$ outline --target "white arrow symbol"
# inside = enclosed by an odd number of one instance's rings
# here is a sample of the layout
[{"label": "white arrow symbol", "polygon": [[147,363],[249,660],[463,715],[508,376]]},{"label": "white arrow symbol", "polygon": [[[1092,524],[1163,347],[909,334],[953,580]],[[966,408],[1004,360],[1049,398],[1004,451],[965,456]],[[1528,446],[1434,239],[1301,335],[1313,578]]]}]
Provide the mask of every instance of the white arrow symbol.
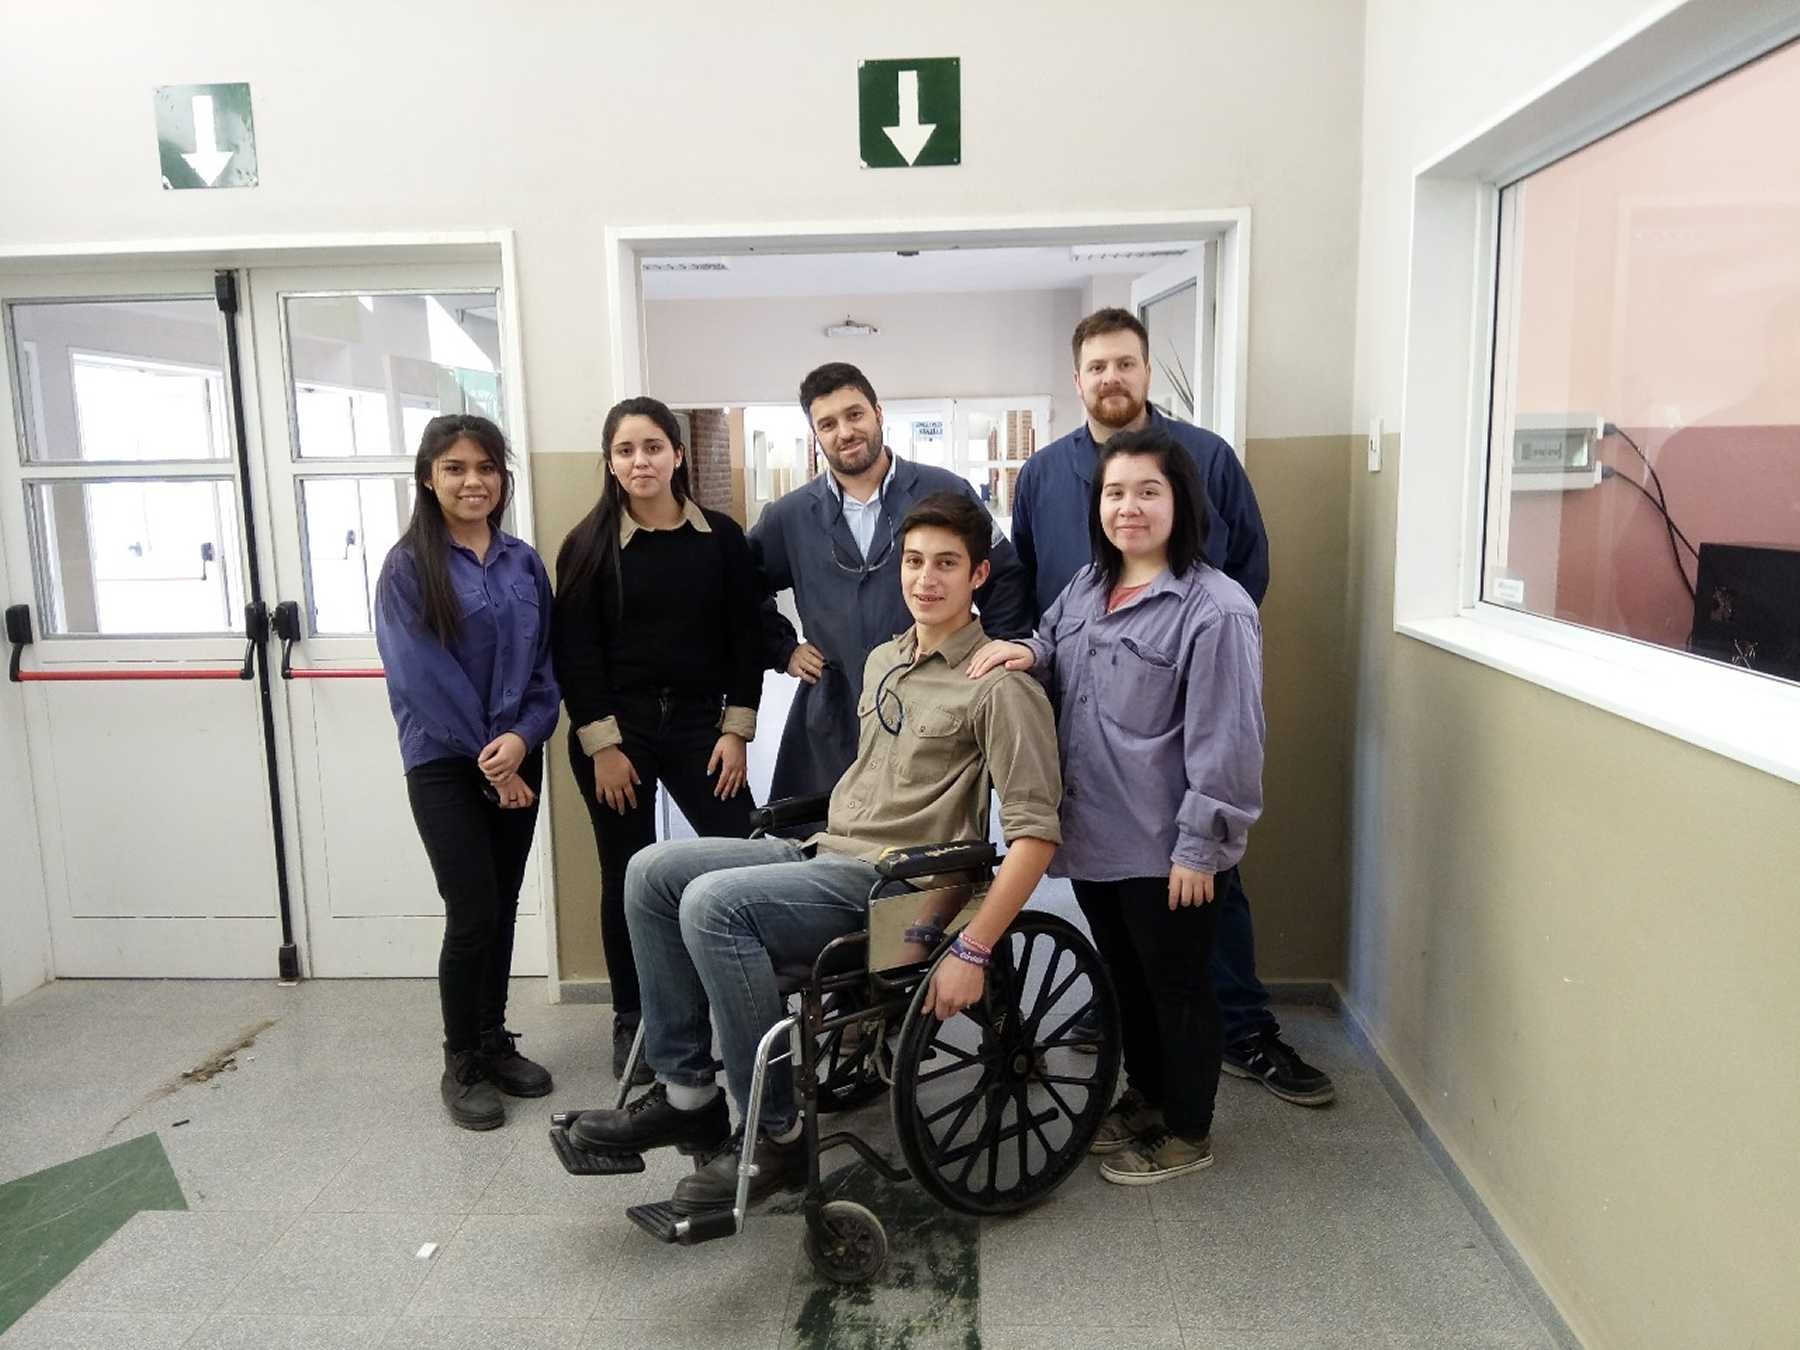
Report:
[{"label": "white arrow symbol", "polygon": [[921,124],[919,120],[919,73],[915,71],[900,71],[898,76],[899,125],[884,127],[885,132],[908,166],[914,163],[936,129],[936,123]]},{"label": "white arrow symbol", "polygon": [[217,145],[212,96],[208,95],[195,95],[192,100],[196,150],[192,153],[182,153],[182,157],[208,188],[212,186],[234,155],[234,150],[220,150]]}]

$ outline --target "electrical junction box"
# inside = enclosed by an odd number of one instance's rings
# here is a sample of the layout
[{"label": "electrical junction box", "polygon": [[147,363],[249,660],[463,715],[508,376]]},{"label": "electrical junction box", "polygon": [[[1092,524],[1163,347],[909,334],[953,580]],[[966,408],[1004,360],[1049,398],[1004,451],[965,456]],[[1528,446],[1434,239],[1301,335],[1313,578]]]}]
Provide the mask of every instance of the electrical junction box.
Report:
[{"label": "electrical junction box", "polygon": [[1581,490],[1597,486],[1602,479],[1598,445],[1604,434],[1604,419],[1597,414],[1575,413],[1520,414],[1515,417],[1512,438],[1510,486],[1513,492]]}]

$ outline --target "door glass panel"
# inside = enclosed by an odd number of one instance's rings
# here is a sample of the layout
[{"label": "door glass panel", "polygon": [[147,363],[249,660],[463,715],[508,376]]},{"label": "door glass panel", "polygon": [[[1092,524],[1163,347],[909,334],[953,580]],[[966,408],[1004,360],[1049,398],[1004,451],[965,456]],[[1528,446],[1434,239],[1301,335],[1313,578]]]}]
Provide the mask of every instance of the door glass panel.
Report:
[{"label": "door glass panel", "polygon": [[889,416],[884,428],[889,447],[902,458],[912,462],[950,468],[950,443],[943,413],[936,412],[928,414],[903,413]]},{"label": "door glass panel", "polygon": [[415,488],[409,475],[385,475],[376,477],[307,478],[300,481],[302,526],[306,553],[309,617],[308,632],[317,635],[360,635],[372,633],[372,598],[383,561],[410,518]]},{"label": "door glass panel", "polygon": [[411,457],[427,421],[442,413],[475,413],[504,425],[500,373],[501,357],[496,292],[405,294],[292,295],[283,298],[295,444],[302,458]]},{"label": "door glass panel", "polygon": [[14,339],[14,380],[22,411],[28,459],[35,462],[224,460],[229,456],[222,342],[218,312],[212,299],[16,302],[10,309]]},{"label": "door glass panel", "polygon": [[1140,306],[1140,317],[1149,332],[1151,360],[1150,402],[1165,413],[1191,423],[1197,421],[1197,372],[1193,368],[1195,358],[1198,286],[1191,282]]},{"label": "door glass panel", "polygon": [[196,479],[176,481],[128,480],[37,482],[26,488],[47,633],[69,635],[191,635],[240,631],[244,604],[236,490],[231,480]]}]

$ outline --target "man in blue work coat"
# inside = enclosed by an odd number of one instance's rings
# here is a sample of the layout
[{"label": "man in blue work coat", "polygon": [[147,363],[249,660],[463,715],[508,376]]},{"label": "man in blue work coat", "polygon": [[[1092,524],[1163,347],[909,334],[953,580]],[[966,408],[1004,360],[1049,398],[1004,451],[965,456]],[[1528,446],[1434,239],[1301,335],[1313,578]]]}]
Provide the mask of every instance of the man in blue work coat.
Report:
[{"label": "man in blue work coat", "polygon": [[[802,680],[782,734],[770,792],[771,799],[828,792],[856,757],[863,668],[872,650],[908,628],[913,623],[900,588],[896,527],[916,501],[936,491],[958,490],[979,501],[967,480],[942,468],[900,460],[885,446],[881,408],[870,380],[854,365],[830,362],[805,376],[798,395],[829,468],[766,507],[747,536],[771,595],[791,587],[806,642],[770,606],[766,633],[770,666]],[[1033,619],[1025,574],[1013,546],[995,530],[989,579],[975,594],[982,625],[991,636],[1028,636]]]},{"label": "man in blue work coat", "polygon": [[[1035,615],[1041,614],[1092,556],[1088,521],[1097,447],[1116,433],[1154,425],[1191,451],[1206,487],[1209,517],[1205,549],[1207,560],[1237,582],[1260,605],[1269,582],[1268,540],[1251,484],[1230,446],[1214,433],[1167,417],[1149,404],[1149,337],[1143,324],[1127,310],[1108,307],[1079,322],[1072,339],[1076,386],[1088,414],[1084,425],[1035,453],[1020,471],[1013,499],[1012,539],[1032,583]],[[1234,868],[1218,889],[1217,931],[1208,971],[1222,1012],[1225,1069],[1262,1082],[1275,1095],[1298,1104],[1318,1107],[1334,1099],[1330,1077],[1305,1061],[1281,1039],[1266,990],[1256,975],[1252,923],[1246,896]]]}]

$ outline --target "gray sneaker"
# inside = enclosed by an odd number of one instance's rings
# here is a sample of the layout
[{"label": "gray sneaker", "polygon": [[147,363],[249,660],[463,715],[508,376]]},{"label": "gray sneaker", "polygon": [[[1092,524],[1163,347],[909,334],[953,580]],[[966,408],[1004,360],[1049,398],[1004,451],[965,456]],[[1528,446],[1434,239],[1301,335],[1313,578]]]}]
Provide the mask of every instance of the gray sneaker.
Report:
[{"label": "gray sneaker", "polygon": [[1103,1162],[1100,1169],[1103,1180],[1122,1185],[1149,1185],[1212,1166],[1213,1158],[1209,1137],[1191,1140],[1163,1131],[1133,1143],[1130,1147]]},{"label": "gray sneaker", "polygon": [[1090,1154],[1102,1155],[1115,1153],[1127,1147],[1143,1136],[1163,1130],[1162,1109],[1151,1105],[1135,1088],[1128,1088],[1103,1117],[1089,1149]]}]

